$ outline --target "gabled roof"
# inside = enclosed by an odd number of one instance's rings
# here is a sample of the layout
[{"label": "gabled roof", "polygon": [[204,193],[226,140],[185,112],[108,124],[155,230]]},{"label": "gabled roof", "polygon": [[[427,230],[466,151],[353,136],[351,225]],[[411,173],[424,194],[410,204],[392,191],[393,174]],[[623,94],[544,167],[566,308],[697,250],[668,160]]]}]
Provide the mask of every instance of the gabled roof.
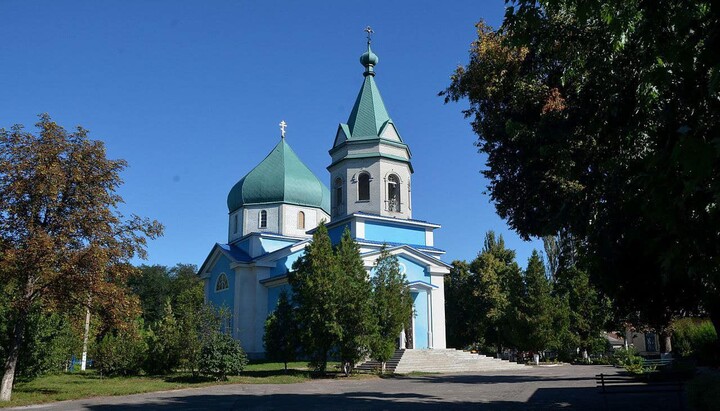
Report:
[{"label": "gabled roof", "polygon": [[[388,247],[387,250],[391,255],[401,255],[417,261],[423,264],[429,264],[441,270],[446,275],[452,267],[452,266],[437,258],[423,252],[411,246],[405,245],[401,245],[403,246]],[[362,253],[360,257],[364,260],[370,257],[373,257],[380,254],[383,250],[379,249],[370,252]]]},{"label": "gabled roof", "polygon": [[223,255],[232,263],[248,263],[252,262],[252,258],[244,251],[238,247],[234,245],[216,243],[212,248],[210,252],[198,270],[198,275],[202,276],[204,271],[205,272],[210,269],[215,263],[219,257],[219,255]]},{"label": "gabled roof", "polygon": [[286,203],[322,208],[326,213],[330,213],[330,191],[298,157],[283,137],[265,159],[237,183],[233,187],[228,195],[227,203],[229,211],[233,212],[244,205],[253,204]]}]

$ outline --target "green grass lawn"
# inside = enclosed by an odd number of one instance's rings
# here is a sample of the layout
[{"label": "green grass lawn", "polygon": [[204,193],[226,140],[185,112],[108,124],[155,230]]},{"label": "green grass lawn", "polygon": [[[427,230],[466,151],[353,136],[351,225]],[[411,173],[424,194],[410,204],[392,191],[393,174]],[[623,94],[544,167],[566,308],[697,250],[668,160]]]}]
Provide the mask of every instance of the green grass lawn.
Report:
[{"label": "green grass lawn", "polygon": [[[241,376],[230,377],[228,381],[219,382],[205,377],[192,378],[192,375],[179,373],[165,376],[101,377],[93,371],[43,376],[33,380],[17,382],[13,391],[12,400],[8,403],[0,403],[0,407],[17,406],[100,396],[122,395],[224,384],[287,384],[307,381],[313,378],[305,362],[288,363],[289,370],[285,373],[283,363],[256,363],[247,365]],[[340,376],[332,373],[337,364],[329,363],[327,370],[331,371],[327,379]],[[350,378],[363,378],[364,376],[354,377]]]}]

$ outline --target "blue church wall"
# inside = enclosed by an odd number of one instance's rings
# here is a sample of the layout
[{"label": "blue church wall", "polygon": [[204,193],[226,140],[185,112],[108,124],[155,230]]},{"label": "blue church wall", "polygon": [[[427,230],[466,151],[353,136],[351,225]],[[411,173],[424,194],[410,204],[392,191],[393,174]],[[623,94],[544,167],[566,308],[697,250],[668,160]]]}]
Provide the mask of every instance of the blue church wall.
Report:
[{"label": "blue church wall", "polygon": [[283,240],[275,239],[261,238],[260,240],[263,248],[264,252],[269,253],[281,249],[298,241],[295,240]]},{"label": "blue church wall", "polygon": [[277,286],[268,288],[268,296],[267,309],[268,315],[274,311],[277,305],[280,295],[283,290],[287,292],[289,298],[291,298],[291,288],[289,284],[284,284]]},{"label": "blue church wall", "polygon": [[414,348],[419,349],[428,348],[428,318],[427,295],[426,291],[420,290],[422,291],[412,292],[411,294],[414,304],[415,315],[414,322]]},{"label": "blue church wall", "polygon": [[[234,301],[235,275],[234,271],[230,266],[229,260],[223,255],[222,255],[215,264],[211,272],[209,280],[209,286],[207,290],[207,301],[217,307],[221,307],[225,306],[231,309],[234,307]],[[229,287],[222,291],[215,291],[217,282],[219,277],[223,272],[227,277]]]},{"label": "blue church wall", "polygon": [[402,256],[398,256],[398,261],[401,265],[401,267],[405,266],[405,274],[408,282],[421,281],[428,283],[431,283],[431,277],[426,269],[426,267],[415,262]]},{"label": "blue church wall", "polygon": [[375,241],[381,241],[417,245],[426,245],[425,228],[409,227],[390,223],[374,221],[365,221],[365,239]]},{"label": "blue church wall", "polygon": [[287,256],[277,260],[276,259],[277,263],[275,267],[271,269],[270,274],[271,277],[282,275],[292,270],[292,266],[296,260],[304,254],[304,250],[300,250]]},{"label": "blue church wall", "polygon": [[336,227],[334,227],[328,230],[328,233],[331,240],[332,244],[337,244],[340,242],[343,233],[346,228],[350,229],[350,228],[349,224],[344,224]]}]

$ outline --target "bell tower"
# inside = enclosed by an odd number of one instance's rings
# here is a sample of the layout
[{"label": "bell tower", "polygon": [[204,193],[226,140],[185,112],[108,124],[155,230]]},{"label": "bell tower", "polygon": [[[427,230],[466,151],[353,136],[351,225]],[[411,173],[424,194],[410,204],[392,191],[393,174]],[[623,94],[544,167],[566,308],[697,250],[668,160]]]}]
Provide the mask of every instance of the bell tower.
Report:
[{"label": "bell tower", "polygon": [[411,153],[388,114],[375,81],[375,67],[380,59],[371,49],[371,38],[372,30],[368,27],[367,51],[360,56],[360,63],[365,67],[363,83],[347,122],[339,124],[333,146],[329,152],[333,161],[327,168],[330,173],[331,205],[331,218],[335,219],[356,213],[363,213],[405,219],[412,219],[411,176],[413,172],[411,161]]}]

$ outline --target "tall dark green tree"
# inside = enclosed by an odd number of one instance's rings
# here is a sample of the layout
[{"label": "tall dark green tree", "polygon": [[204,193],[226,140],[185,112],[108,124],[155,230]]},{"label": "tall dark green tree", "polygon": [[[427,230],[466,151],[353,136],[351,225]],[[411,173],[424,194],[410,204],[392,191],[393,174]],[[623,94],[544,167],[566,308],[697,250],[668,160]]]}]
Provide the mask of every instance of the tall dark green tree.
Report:
[{"label": "tall dark green tree", "polygon": [[275,310],[269,315],[265,323],[265,330],[263,338],[267,358],[274,361],[279,361],[284,363],[284,369],[287,373],[288,366],[288,362],[294,361],[297,357],[300,345],[299,336],[299,332],[295,310],[289,300],[287,292],[283,290],[280,294]]},{"label": "tall dark green tree", "polygon": [[660,328],[679,312],[708,311],[716,327],[720,327],[720,207],[720,44],[720,7],[710,1],[661,0],[652,2],[636,0],[512,0],[501,27],[497,31],[480,22],[468,65],[457,69],[445,94],[447,101],[467,98],[471,106],[464,113],[471,118],[480,152],[487,155],[488,188],[499,215],[523,237],[552,235],[563,230],[577,237],[588,260],[591,279],[601,285],[626,312],[639,310],[645,321]]},{"label": "tall dark green tree", "polygon": [[498,352],[505,346],[513,346],[519,336],[517,327],[518,315],[512,303],[518,301],[522,290],[522,278],[520,269],[515,260],[515,252],[506,248],[502,236],[497,236],[490,230],[485,236],[483,248],[475,259],[469,264],[462,262],[454,262],[448,282],[446,302],[449,341],[452,346],[460,347],[475,346],[487,352]]},{"label": "tall dark green tree", "polygon": [[446,328],[448,347],[464,348],[478,342],[478,337],[481,333],[478,327],[480,323],[477,319],[479,312],[474,308],[473,299],[474,288],[472,283],[474,274],[470,270],[470,266],[466,261],[454,260],[449,274],[445,278],[445,296]]},{"label": "tall dark green tree", "polygon": [[326,226],[322,222],[317,228],[313,236],[312,242],[305,248],[305,254],[294,263],[293,270],[289,274],[288,280],[293,290],[292,301],[297,304],[298,324],[301,330],[302,347],[316,371],[322,373],[326,371],[328,358],[332,350],[343,337],[343,331],[339,321],[340,304],[342,290],[337,286],[339,282],[338,268]]},{"label": "tall dark green tree", "polygon": [[356,363],[365,358],[370,352],[371,343],[377,333],[377,319],[372,310],[372,286],[360,255],[357,243],[352,239],[349,229],[346,228],[336,249],[336,258],[339,274],[337,286],[340,290],[341,301],[338,318],[342,331],[342,336],[338,344],[339,355],[345,374],[349,375]]},{"label": "tall dark green tree", "polygon": [[177,296],[173,309],[176,314],[177,324],[178,329],[181,336],[179,349],[180,353],[180,366],[184,369],[189,370],[196,376],[199,368],[199,361],[203,337],[209,332],[212,315],[210,308],[204,304],[204,290],[202,282],[195,280],[193,285],[183,288]]},{"label": "tall dark green tree", "polygon": [[166,374],[176,368],[180,363],[182,352],[181,348],[182,344],[181,340],[189,336],[181,334],[169,298],[165,304],[163,318],[150,326],[145,337],[148,348],[146,360],[143,368],[149,373],[154,374]]},{"label": "tall dark green tree", "polygon": [[544,263],[536,249],[528,260],[528,265],[524,273],[525,291],[520,309],[523,326],[522,348],[537,353],[553,347],[556,342],[556,337],[560,330],[554,330],[556,320],[555,316],[560,314],[557,303],[553,297],[551,284],[546,275]]},{"label": "tall dark green tree", "polygon": [[371,280],[373,287],[373,310],[377,318],[378,332],[372,347],[372,356],[377,360],[382,362],[384,372],[385,364],[392,356],[396,348],[398,338],[403,328],[408,329],[413,311],[412,301],[405,274],[401,272],[397,257],[390,254],[384,246],[375,264],[374,275]]}]

